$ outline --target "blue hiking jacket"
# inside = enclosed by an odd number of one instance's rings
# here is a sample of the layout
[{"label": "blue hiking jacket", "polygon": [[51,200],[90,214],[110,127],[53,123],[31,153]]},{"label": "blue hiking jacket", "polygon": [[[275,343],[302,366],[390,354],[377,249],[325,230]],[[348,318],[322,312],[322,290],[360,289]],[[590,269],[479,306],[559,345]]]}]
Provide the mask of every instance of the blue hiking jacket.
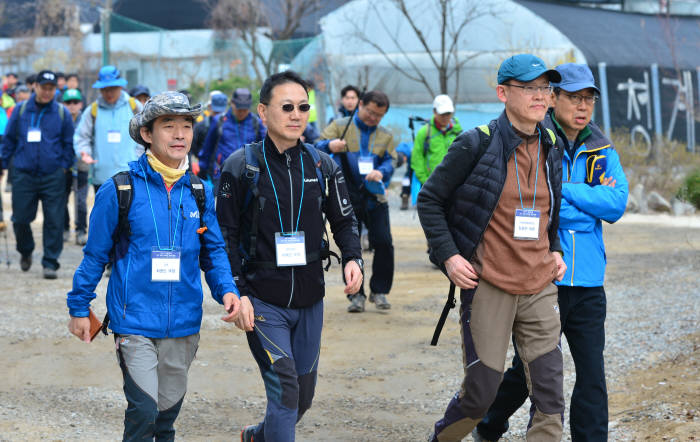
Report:
[{"label": "blue hiking jacket", "polygon": [[[221,168],[225,160],[235,151],[247,144],[263,141],[267,131],[260,118],[251,112],[243,121],[238,121],[230,108],[227,113],[212,120],[201,150],[198,154],[200,169],[211,172],[214,178],[218,178],[221,172]],[[218,132],[219,118],[226,118],[222,123],[222,132],[220,138]]]},{"label": "blue hiking jacket", "polygon": [[[133,185],[133,199],[128,217],[132,233],[129,239],[126,255],[114,263],[107,290],[106,301],[112,330],[119,334],[136,334],[151,338],[170,338],[187,336],[198,332],[201,324],[203,295],[200,274],[200,261],[213,297],[220,304],[226,292],[239,293],[234,283],[214,207],[214,198],[210,187],[206,186],[206,209],[204,216],[208,228],[202,236],[206,251],[200,251],[200,238],[196,231],[200,226],[198,209],[192,193],[188,174],[179,179],[168,194],[161,176],[149,166],[146,155],[142,155],[139,160],[129,164]],[[118,224],[118,201],[114,182],[111,178],[100,187],[90,217],[90,230],[82,261],[74,275],[72,291],[68,293],[67,300],[70,316],[87,317],[90,301],[96,297],[94,290],[100,280],[113,245],[112,235]],[[180,282],[151,282],[151,251],[159,242],[162,248],[172,244],[174,238],[175,247],[181,247]]]},{"label": "blue hiking jacket", "polygon": [[[74,129],[70,112],[62,105],[53,100],[40,110],[36,104],[34,93],[26,102],[24,113],[21,109],[25,102],[17,103],[6,127],[2,148],[2,168],[8,168],[11,159],[15,168],[26,173],[40,176],[52,174],[60,168],[69,169],[72,165],[74,160],[73,145],[73,137]],[[41,140],[37,142],[27,142],[27,135],[30,127],[38,127],[41,131]],[[59,107],[62,108],[63,118],[60,117]]]},{"label": "blue hiking jacket", "polygon": [[[595,287],[604,285],[606,258],[603,236],[602,221],[613,223],[622,217],[626,207],[628,192],[628,183],[617,154],[612,143],[595,124],[591,123],[581,131],[574,145],[575,151],[572,159],[568,149],[562,147],[563,159],[563,177],[559,229],[559,236],[567,269],[562,281],[555,284],[565,286]],[[586,181],[588,155],[598,155],[605,156],[605,177],[612,177],[617,181],[614,188],[598,184],[591,186]],[[566,144],[566,136],[551,115],[546,118],[553,121],[562,142]]]}]

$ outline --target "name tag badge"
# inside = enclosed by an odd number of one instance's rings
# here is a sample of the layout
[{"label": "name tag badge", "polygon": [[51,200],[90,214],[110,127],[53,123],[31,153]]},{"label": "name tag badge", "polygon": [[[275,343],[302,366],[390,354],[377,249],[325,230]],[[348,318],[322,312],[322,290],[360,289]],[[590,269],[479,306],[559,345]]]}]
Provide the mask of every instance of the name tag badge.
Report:
[{"label": "name tag badge", "polygon": [[305,242],[304,232],[290,233],[285,233],[275,232],[275,238],[277,265],[278,267],[295,266],[307,265],[306,257]]},{"label": "name tag badge", "polygon": [[108,143],[121,143],[121,131],[111,130],[109,131],[108,132]]},{"label": "name tag badge", "polygon": [[358,163],[359,173],[362,175],[367,175],[374,170],[374,162],[372,156],[362,156],[358,158]]},{"label": "name tag badge", "polygon": [[154,246],[151,253],[152,267],[152,282],[180,282],[180,270],[181,250],[177,249],[165,251],[157,249],[159,248]]},{"label": "name tag badge", "polygon": [[535,240],[539,239],[540,211],[536,210],[524,210],[516,209],[515,213],[514,230],[514,238],[522,240]]},{"label": "name tag badge", "polygon": [[41,130],[39,129],[29,129],[27,133],[27,142],[40,142],[41,140]]}]

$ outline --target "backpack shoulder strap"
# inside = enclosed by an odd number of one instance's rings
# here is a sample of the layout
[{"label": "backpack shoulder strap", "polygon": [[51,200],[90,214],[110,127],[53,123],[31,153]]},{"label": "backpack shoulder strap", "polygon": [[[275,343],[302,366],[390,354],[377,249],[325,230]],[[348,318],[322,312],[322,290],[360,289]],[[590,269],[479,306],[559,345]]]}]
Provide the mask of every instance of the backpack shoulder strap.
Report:
[{"label": "backpack shoulder strap", "polygon": [[61,124],[63,123],[65,116],[65,106],[62,104],[61,103],[57,103],[58,107],[58,112]]},{"label": "backpack shoulder strap", "polygon": [[423,151],[424,157],[426,157],[427,158],[429,150],[430,144],[431,132],[432,126],[430,122],[429,121],[426,125],[426,136],[423,143]]},{"label": "backpack shoulder strap", "polygon": [[134,97],[129,97],[129,99],[128,99],[131,110],[132,110],[132,114],[136,114],[137,113],[137,109],[136,102]]},{"label": "backpack shoulder strap", "polygon": [[260,138],[260,122],[259,118],[254,115],[252,115],[253,124],[254,132],[256,139],[256,141],[261,139]]},{"label": "backpack shoulder strap", "polygon": [[327,195],[328,180],[330,175],[330,171],[324,171],[322,166],[323,166],[320,155],[317,149],[312,145],[306,143],[302,143],[306,151],[311,157],[313,161],[315,166],[316,172],[321,189],[322,193],[322,197],[325,202]]},{"label": "backpack shoulder strap", "polygon": [[117,226],[112,236],[113,246],[110,256],[111,260],[115,262],[126,254],[128,247],[128,237],[132,234],[128,216],[131,204],[133,200],[133,181],[129,171],[123,171],[116,174],[112,177],[116,188],[118,205],[118,221]]},{"label": "backpack shoulder strap", "polygon": [[245,158],[245,168],[240,180],[244,181],[247,189],[241,209],[241,213],[247,210],[251,203],[253,203],[252,216],[249,235],[250,241],[250,246],[247,255],[247,261],[255,261],[259,219],[260,211],[260,207],[258,183],[260,175],[260,163],[257,148],[258,144],[247,144],[243,146]]},{"label": "backpack shoulder strap", "polygon": [[200,228],[196,230],[199,235],[203,234],[208,228],[204,219],[204,215],[206,210],[206,196],[204,186],[199,177],[190,171],[188,173],[190,180],[191,186],[191,190],[192,194],[195,199],[199,212]]},{"label": "backpack shoulder strap", "polygon": [[91,112],[90,112],[93,118],[93,122],[96,119],[98,111],[98,105],[97,101],[94,101],[91,105]]},{"label": "backpack shoulder strap", "polygon": [[19,112],[19,116],[21,117],[24,113],[25,112],[28,100],[25,100],[20,107]]}]

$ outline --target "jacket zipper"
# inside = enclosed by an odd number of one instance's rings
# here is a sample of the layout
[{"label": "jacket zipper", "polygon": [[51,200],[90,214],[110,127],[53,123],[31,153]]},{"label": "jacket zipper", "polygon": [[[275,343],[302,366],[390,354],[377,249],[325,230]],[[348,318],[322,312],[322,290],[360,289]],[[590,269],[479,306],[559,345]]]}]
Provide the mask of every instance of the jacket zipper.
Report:
[{"label": "jacket zipper", "polygon": [[123,319],[127,318],[126,317],[126,313],[128,297],[128,286],[129,276],[130,264],[131,256],[128,252],[128,250],[127,249],[127,254],[128,256],[127,261],[127,265],[125,281],[124,294],[123,316]]},{"label": "jacket zipper", "polygon": [[[167,240],[168,244],[172,233],[171,231],[172,227],[172,219],[171,207],[172,209],[171,200],[171,192],[165,187],[165,183],[163,183],[165,188],[168,199],[168,227],[169,227]],[[169,337],[169,332],[171,317],[171,310],[172,288],[172,282],[168,282],[168,313],[166,333],[165,337]],[[174,247],[174,241],[173,244]]]},{"label": "jacket zipper", "polygon": [[574,280],[575,262],[576,255],[575,254],[575,231],[571,230],[569,231],[572,237],[572,258],[571,263],[572,261],[571,276],[571,285],[573,288],[574,284]]},{"label": "jacket zipper", "polygon": [[[286,161],[289,179],[290,189],[290,210],[291,214],[290,219],[290,232],[294,232],[294,221],[293,212],[294,200],[293,185],[291,171],[291,158],[288,152],[285,151]],[[295,278],[294,271],[294,265],[291,268],[291,287],[289,301],[287,307],[290,307],[293,299],[294,289],[294,282]]]}]

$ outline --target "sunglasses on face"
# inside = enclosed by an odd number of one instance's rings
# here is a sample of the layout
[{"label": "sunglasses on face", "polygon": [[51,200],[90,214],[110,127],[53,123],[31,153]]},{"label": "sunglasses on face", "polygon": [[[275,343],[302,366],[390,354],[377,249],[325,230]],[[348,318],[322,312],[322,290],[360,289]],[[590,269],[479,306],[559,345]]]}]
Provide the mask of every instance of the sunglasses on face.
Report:
[{"label": "sunglasses on face", "polygon": [[69,101],[65,101],[64,104],[69,105],[73,105],[78,104],[81,102],[77,100],[71,100]]},{"label": "sunglasses on face", "polygon": [[[295,105],[291,103],[286,103],[281,106],[282,110],[286,113],[290,113],[294,111]],[[304,103],[297,106],[296,106],[300,112],[305,113],[309,111],[311,107],[311,105],[307,103]]]}]

